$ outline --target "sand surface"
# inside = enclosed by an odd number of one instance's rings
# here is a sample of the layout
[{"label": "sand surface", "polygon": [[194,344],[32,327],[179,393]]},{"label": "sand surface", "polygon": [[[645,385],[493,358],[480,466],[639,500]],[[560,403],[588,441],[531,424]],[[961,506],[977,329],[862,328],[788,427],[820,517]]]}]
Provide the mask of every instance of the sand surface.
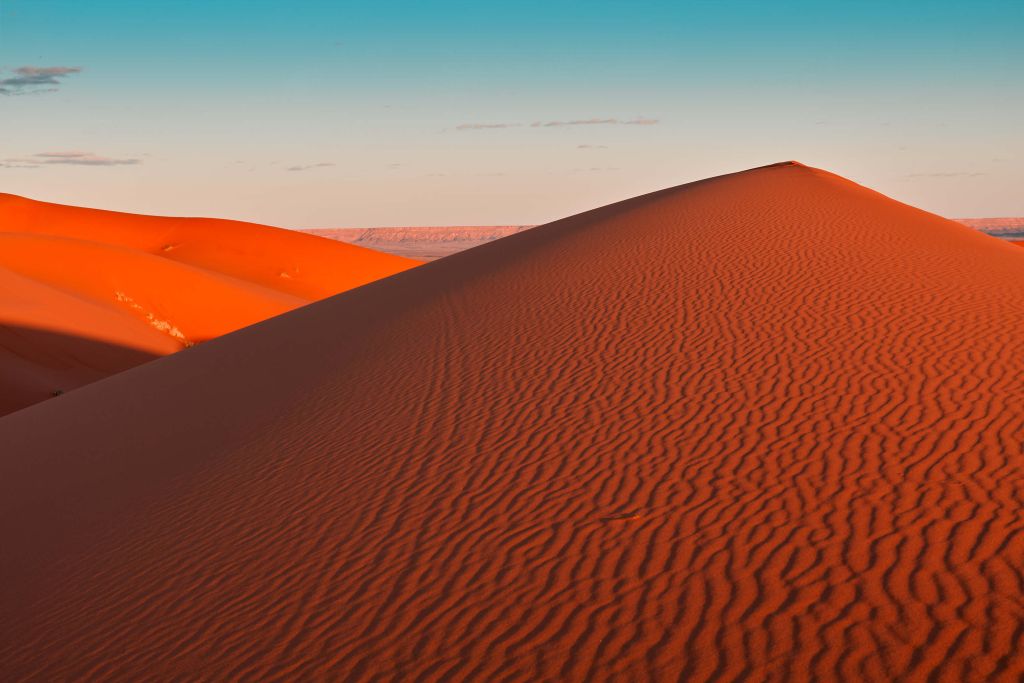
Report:
[{"label": "sand surface", "polygon": [[152,217],[43,203],[0,193],[0,414],[7,413],[95,380],[415,265],[413,261],[270,227],[224,220]]},{"label": "sand surface", "polygon": [[166,357],[0,419],[0,679],[220,680],[1017,680],[1024,671],[1024,348],[1024,250],[817,170],[788,163],[710,179],[591,211],[421,266]]}]

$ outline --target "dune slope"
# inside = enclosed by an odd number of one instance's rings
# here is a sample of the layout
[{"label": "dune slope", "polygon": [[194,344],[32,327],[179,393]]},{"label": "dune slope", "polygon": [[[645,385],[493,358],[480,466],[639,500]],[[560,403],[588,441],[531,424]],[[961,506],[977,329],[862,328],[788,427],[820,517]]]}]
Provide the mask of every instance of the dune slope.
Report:
[{"label": "dune slope", "polygon": [[1020,447],[1024,432],[1024,251],[818,170],[786,163],[694,183],[581,214],[431,263],[225,336],[0,419],[0,586],[0,669],[6,678],[62,678],[332,680],[1015,680],[1024,670],[1024,467]]},{"label": "dune slope", "polygon": [[0,414],[7,413],[114,373],[415,265],[413,261],[270,227],[229,221],[151,217],[55,205],[0,193],[0,383]]}]

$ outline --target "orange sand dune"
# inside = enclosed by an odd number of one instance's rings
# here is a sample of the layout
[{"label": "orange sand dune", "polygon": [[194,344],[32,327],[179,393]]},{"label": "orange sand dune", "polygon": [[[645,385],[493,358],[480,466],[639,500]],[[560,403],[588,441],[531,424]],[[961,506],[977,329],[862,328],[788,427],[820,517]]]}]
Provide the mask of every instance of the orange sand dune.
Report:
[{"label": "orange sand dune", "polygon": [[313,301],[355,287],[416,264],[407,260],[342,243],[329,248],[313,235],[255,224],[221,219],[157,217],[52,204],[0,193],[0,211],[4,232],[20,232],[69,237],[127,247],[248,281]]},{"label": "orange sand dune", "polygon": [[138,364],[415,265],[413,261],[266,226],[208,219],[159,218],[47,204],[9,195],[0,195],[0,414],[9,412]]},{"label": "orange sand dune", "polygon": [[0,419],[0,671],[5,679],[487,680],[1016,680],[1024,671],[1024,348],[1024,251],[821,171],[785,163],[669,189],[536,228],[299,309]]}]

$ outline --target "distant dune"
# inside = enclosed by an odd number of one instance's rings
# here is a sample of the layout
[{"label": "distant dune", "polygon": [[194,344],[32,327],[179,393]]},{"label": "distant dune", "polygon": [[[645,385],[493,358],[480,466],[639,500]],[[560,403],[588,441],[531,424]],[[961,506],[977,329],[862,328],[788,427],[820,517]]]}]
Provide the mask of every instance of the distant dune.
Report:
[{"label": "distant dune", "polygon": [[533,226],[450,226],[310,229],[303,232],[346,242],[401,256],[425,260],[433,260],[528,229]]},{"label": "distant dune", "polygon": [[663,190],[525,231],[279,316],[0,419],[0,679],[112,679],[525,681],[1016,680],[1024,673],[1024,458],[1024,251],[819,170],[788,162]]},{"label": "distant dune", "polygon": [[246,223],[213,219],[152,217],[51,204],[0,193],[0,415],[114,373],[415,265],[412,261],[340,243],[330,243],[295,232]]}]

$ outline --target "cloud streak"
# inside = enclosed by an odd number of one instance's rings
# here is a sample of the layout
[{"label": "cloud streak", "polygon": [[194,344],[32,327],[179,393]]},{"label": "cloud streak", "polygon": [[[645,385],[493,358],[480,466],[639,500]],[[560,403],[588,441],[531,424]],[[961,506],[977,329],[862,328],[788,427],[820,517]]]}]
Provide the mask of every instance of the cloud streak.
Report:
[{"label": "cloud streak", "polygon": [[56,91],[66,77],[82,72],[81,67],[57,66],[45,67],[23,66],[13,70],[13,75],[0,79],[0,95],[18,95],[33,94]]},{"label": "cloud streak", "polygon": [[289,167],[285,170],[292,172],[299,172],[311,169],[329,167],[335,166],[335,164],[330,162],[323,162],[319,163],[302,165],[297,165]]},{"label": "cloud streak", "polygon": [[91,166],[110,166],[137,165],[142,163],[140,159],[134,158],[117,158],[107,157],[85,152],[48,152],[33,155],[34,157],[43,160],[39,163],[51,165],[56,164]]},{"label": "cloud streak", "polygon": [[138,158],[118,158],[102,156],[87,152],[66,151],[38,153],[24,158],[8,158],[0,162],[0,166],[7,168],[37,168],[49,165],[101,166],[118,166],[137,165],[143,162]]},{"label": "cloud streak", "polygon": [[473,130],[498,129],[520,127],[524,125],[520,123],[463,123],[456,126],[456,130]]},{"label": "cloud streak", "polygon": [[967,177],[980,177],[988,175],[987,173],[975,172],[959,171],[955,172],[915,173],[906,175],[905,178],[944,178]]},{"label": "cloud streak", "polygon": [[636,125],[645,126],[656,125],[661,122],[657,119],[639,117],[634,119],[624,120],[613,118],[596,118],[561,121],[535,122],[531,124],[531,127],[556,127],[579,126],[602,125]]},{"label": "cloud streak", "polygon": [[532,128],[549,128],[583,126],[608,125],[651,126],[659,124],[661,120],[652,118],[638,117],[632,119],[602,118],[593,117],[585,119],[538,121],[528,124],[513,122],[487,123],[463,123],[456,126],[456,130],[461,131],[526,127],[527,125]]}]

